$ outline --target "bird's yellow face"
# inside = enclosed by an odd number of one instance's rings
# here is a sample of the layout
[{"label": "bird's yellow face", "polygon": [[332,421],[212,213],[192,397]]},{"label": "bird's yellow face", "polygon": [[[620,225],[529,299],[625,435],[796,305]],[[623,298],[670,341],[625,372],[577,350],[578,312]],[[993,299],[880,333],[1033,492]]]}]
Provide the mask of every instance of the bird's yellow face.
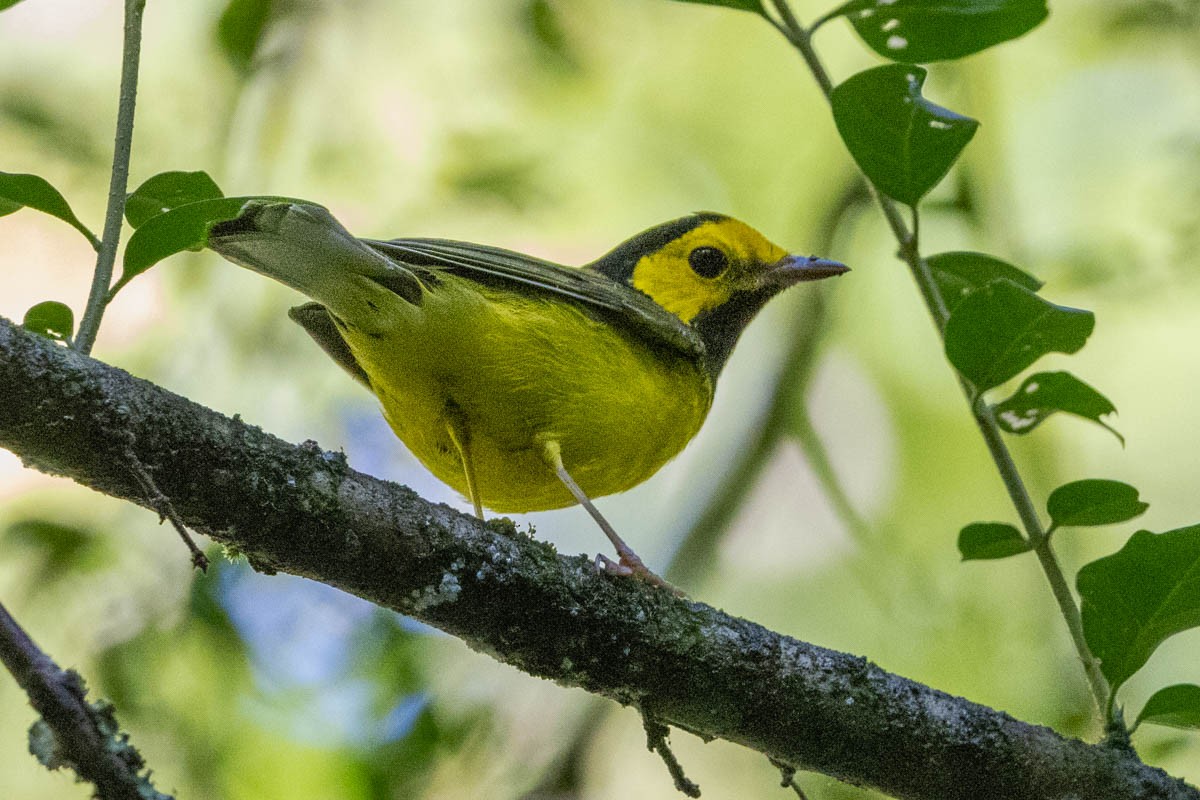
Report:
[{"label": "bird's yellow face", "polygon": [[724,305],[738,292],[754,292],[772,283],[773,269],[789,257],[787,251],[771,242],[751,227],[735,219],[720,217],[703,222],[659,249],[641,257],[633,268],[631,285],[689,324],[702,313]]}]

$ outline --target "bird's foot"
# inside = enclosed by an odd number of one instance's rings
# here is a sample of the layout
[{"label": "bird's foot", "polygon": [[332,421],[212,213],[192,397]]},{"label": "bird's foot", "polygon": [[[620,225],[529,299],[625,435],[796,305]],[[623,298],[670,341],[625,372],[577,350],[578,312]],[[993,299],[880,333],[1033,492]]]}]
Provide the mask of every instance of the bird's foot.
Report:
[{"label": "bird's foot", "polygon": [[603,554],[597,554],[594,561],[596,570],[623,577],[632,577],[652,585],[666,589],[676,595],[682,597],[686,596],[684,592],[650,570],[632,550],[621,553],[619,561],[614,561]]}]

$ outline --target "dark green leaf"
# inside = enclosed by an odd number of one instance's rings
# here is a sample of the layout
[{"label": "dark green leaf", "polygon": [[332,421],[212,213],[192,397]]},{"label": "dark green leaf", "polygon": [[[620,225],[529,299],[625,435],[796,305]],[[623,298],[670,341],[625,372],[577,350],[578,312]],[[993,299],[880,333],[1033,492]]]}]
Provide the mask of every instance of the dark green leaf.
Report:
[{"label": "dark green leaf", "polygon": [[677,1],[706,5],[721,6],[754,12],[765,16],[765,11],[761,0],[679,0]]},{"label": "dark green leaf", "polygon": [[173,171],[160,173],[148,179],[127,197],[125,209],[125,216],[130,225],[136,229],[152,217],[185,204],[224,197],[221,190],[208,174],[202,171],[189,172]]},{"label": "dark green leaf", "polygon": [[10,8],[20,2],[22,0],[0,0],[0,11]]},{"label": "dark green leaf", "polygon": [[306,202],[292,198],[278,197],[256,197],[244,196],[212,199],[186,204],[149,218],[130,237],[124,253],[122,275],[110,293],[115,293],[135,277],[163,259],[186,250],[201,250],[205,243],[209,226],[218,221],[235,218],[245,202],[253,199],[286,202]]},{"label": "dark green leaf", "polygon": [[44,179],[35,175],[0,172],[0,216],[16,211],[21,207],[33,208],[65,221],[85,236],[95,247],[99,242],[89,229],[76,217],[63,195]]},{"label": "dark green leaf", "polygon": [[1113,692],[1144,665],[1159,644],[1172,635],[1200,625],[1200,524],[1160,534],[1139,530],[1119,552],[1085,565],[1077,574],[1077,587],[1080,594],[1084,634],[1090,649],[1100,659],[1102,671],[1111,684]]},{"label": "dark green leaf", "polygon": [[839,133],[859,167],[882,192],[903,203],[914,205],[943,178],[976,131],[979,122],[931,103],[920,94],[927,73],[923,68],[901,64],[883,66],[856,74],[834,89],[832,97],[833,114]]},{"label": "dark green leaf", "polygon": [[1045,0],[898,0],[888,3],[877,0],[851,0],[829,16],[845,16],[868,46],[885,58],[906,63],[922,63],[963,57],[1025,34],[1049,16]]},{"label": "dark green leaf", "polygon": [[1192,684],[1178,684],[1161,689],[1149,699],[1138,716],[1135,725],[1146,722],[1180,728],[1200,728],[1200,686]]},{"label": "dark green leaf", "polygon": [[1038,373],[1026,378],[1014,395],[993,406],[996,419],[1001,428],[1010,433],[1021,434],[1030,432],[1049,416],[1059,411],[1075,415],[1094,421],[1114,434],[1124,444],[1124,438],[1101,418],[1117,411],[1109,400],[1090,386],[1065,371]]},{"label": "dark green leaf", "polygon": [[1040,280],[1001,260],[985,254],[964,251],[942,253],[928,257],[927,262],[948,310],[952,311],[959,301],[971,291],[999,278],[1007,279],[1034,292],[1038,291],[1043,284]]},{"label": "dark green leaf", "polygon": [[1137,488],[1118,481],[1098,479],[1088,479],[1065,484],[1052,492],[1047,502],[1048,512],[1054,525],[1058,527],[1107,525],[1127,521],[1144,513],[1148,507],[1147,503],[1140,501]]},{"label": "dark green leaf", "polygon": [[26,329],[59,341],[70,342],[74,329],[74,319],[72,310],[64,304],[56,301],[44,301],[33,306],[26,312],[22,325]]},{"label": "dark green leaf", "polygon": [[218,46],[223,54],[235,70],[244,74],[249,73],[272,15],[274,0],[230,0],[218,20],[216,35]]},{"label": "dark green leaf", "polygon": [[951,363],[982,392],[1011,378],[1049,352],[1074,353],[1082,347],[1093,330],[1095,321],[1092,312],[1052,304],[1025,288],[1001,278],[969,293],[956,307],[947,322],[945,333],[945,352]]},{"label": "dark green leaf", "polygon": [[1029,543],[1014,526],[1006,523],[973,523],[964,527],[960,532],[958,539],[958,546],[963,560],[983,560],[1004,558],[1031,550]]}]

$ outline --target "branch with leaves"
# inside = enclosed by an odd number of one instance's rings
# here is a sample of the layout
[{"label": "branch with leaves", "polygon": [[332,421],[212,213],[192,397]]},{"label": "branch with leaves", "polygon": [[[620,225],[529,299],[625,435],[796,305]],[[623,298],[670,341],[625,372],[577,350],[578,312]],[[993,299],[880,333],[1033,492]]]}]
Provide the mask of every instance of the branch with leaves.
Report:
[{"label": "branch with leaves", "polygon": [[[978,121],[935,104],[922,95],[927,69],[916,64],[961,58],[1024,35],[1041,23],[1048,13],[1044,0],[952,1],[948,2],[851,0],[804,28],[785,0],[683,0],[754,12],[776,28],[799,52],[829,102],[840,136],[871,187],[945,347],[945,356],[957,372],[966,400],[1024,530],[1007,523],[971,523],[961,530],[958,542],[964,560],[997,559],[1032,551],[1037,557],[1075,646],[1099,710],[1112,738],[1128,739],[1116,693],[1168,637],[1200,625],[1200,524],[1161,534],[1141,531],[1118,553],[1082,567],[1076,583],[1082,602],[1077,603],[1053,548],[1051,535],[1060,528],[1115,524],[1133,519],[1147,508],[1135,488],[1113,480],[1089,479],[1062,485],[1048,497],[1049,527],[1045,526],[1001,434],[1025,435],[1059,411],[1096,422],[1124,441],[1102,418],[1116,410],[1109,399],[1068,372],[1033,373],[1008,398],[989,403],[986,394],[1015,378],[1049,352],[1078,353],[1096,325],[1092,312],[1056,305],[1038,296],[1042,281],[992,255],[955,251],[925,257],[920,250],[919,204],[948,173],[979,127]],[[823,24],[844,17],[872,51],[896,63],[863,71],[835,86],[814,47],[813,36]],[[1185,684],[1164,688],[1146,703],[1136,720],[1195,728],[1200,719],[1200,686]],[[904,223],[896,203],[909,207],[912,228]]]}]

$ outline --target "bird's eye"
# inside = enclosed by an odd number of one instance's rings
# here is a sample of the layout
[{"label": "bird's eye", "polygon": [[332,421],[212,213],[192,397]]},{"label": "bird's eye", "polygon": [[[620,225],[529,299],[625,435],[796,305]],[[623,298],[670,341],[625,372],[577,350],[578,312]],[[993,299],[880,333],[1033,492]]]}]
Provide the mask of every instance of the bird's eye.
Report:
[{"label": "bird's eye", "polygon": [[694,272],[703,278],[711,278],[715,277],[725,270],[728,265],[728,260],[726,254],[717,248],[709,246],[702,246],[692,250],[689,255],[689,263]]}]

